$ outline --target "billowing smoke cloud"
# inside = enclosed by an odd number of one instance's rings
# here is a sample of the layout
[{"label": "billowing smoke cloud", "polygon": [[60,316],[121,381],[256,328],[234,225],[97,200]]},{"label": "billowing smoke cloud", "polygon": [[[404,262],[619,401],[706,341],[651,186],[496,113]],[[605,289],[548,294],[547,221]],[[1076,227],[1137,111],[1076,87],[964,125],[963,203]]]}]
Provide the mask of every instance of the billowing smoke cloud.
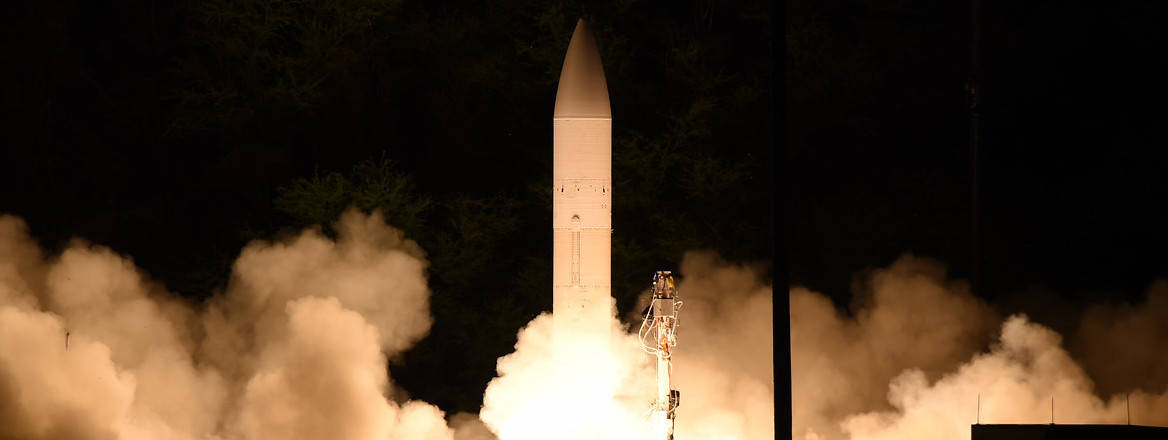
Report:
[{"label": "billowing smoke cloud", "polygon": [[792,289],[790,294],[791,316],[793,422],[797,437],[809,432],[838,439],[840,434],[839,421],[848,415],[871,410],[891,408],[886,398],[889,381],[908,367],[918,369],[934,380],[943,372],[952,370],[992,338],[991,333],[998,323],[990,308],[970,294],[966,285],[946,282],[944,268],[933,262],[906,255],[888,269],[875,271],[861,291],[860,306],[853,317],[842,316],[827,297],[799,288]]},{"label": "billowing smoke cloud", "polygon": [[449,420],[449,424],[454,431],[454,438],[457,440],[497,440],[497,436],[482,422],[478,416],[471,414],[461,412],[453,415]]},{"label": "billowing smoke cloud", "polygon": [[[278,242],[253,242],[241,251],[226,289],[200,305],[188,304],[144,276],[127,257],[77,239],[56,255],[46,256],[30,237],[23,220],[0,215],[0,438],[38,439],[328,439],[509,440],[530,438],[637,439],[648,437],[648,414],[656,368],[634,334],[613,317],[611,349],[597,353],[569,340],[553,340],[551,315],[540,315],[520,332],[516,352],[498,360],[499,377],[488,386],[481,415],[455,414],[448,424],[438,407],[411,399],[393,384],[385,364],[424,337],[431,327],[423,250],[375,215],[349,211],[335,224],[335,240],[312,228]],[[772,288],[761,283],[753,269],[727,263],[708,253],[691,253],[681,265],[679,288],[684,301],[674,373],[676,387],[683,391],[676,432],[680,438],[773,439]]]},{"label": "billowing smoke cloud", "polygon": [[612,349],[605,351],[587,350],[585,341],[553,337],[553,315],[545,313],[538,316],[518,333],[517,351],[498,360],[499,377],[488,384],[480,417],[503,440],[547,438],[549,432],[560,438],[580,440],[598,438],[624,439],[645,438],[648,426],[644,419],[652,391],[652,373],[635,337],[627,335],[616,320],[612,320],[613,330]]},{"label": "billowing smoke cloud", "polygon": [[774,417],[774,397],[773,288],[762,284],[755,269],[725,262],[710,252],[690,252],[684,256],[680,269],[679,294],[684,302],[680,316],[679,343],[674,355],[674,376],[682,393],[677,422],[677,438],[758,440],[775,438]]},{"label": "billowing smoke cloud", "polygon": [[[682,395],[677,415],[676,438],[709,439],[774,439],[773,323],[772,288],[761,284],[752,269],[723,262],[711,253],[690,253],[685,256],[680,271],[679,295],[685,301],[678,332],[679,344],[674,353],[674,380]],[[555,431],[558,438],[600,438],[621,439],[648,438],[649,416],[656,374],[652,358],[641,350],[636,335],[613,318],[612,351],[604,353],[579,353],[574,347],[585,345],[569,340],[552,340],[552,315],[540,315],[520,332],[515,352],[498,360],[499,376],[488,385],[480,417],[504,440],[541,439]],[[629,318],[639,323],[640,315]]]},{"label": "billowing smoke cloud", "polygon": [[[979,420],[983,423],[1050,423],[1052,397],[1055,423],[1125,423],[1128,403],[1123,395],[1098,396],[1093,380],[1063,346],[1059,334],[1018,314],[1000,322],[990,307],[971,295],[964,283],[948,282],[940,264],[906,255],[887,269],[875,271],[867,282],[863,297],[849,317],[839,312],[826,297],[803,288],[791,289],[791,311],[794,436],[805,439],[921,439],[969,437],[969,425]],[[1155,287],[1145,308],[1100,308],[1084,317],[1083,329],[1094,334],[1084,339],[1089,360],[1101,354],[1141,360],[1121,369],[1145,367],[1157,357],[1130,353],[1117,347],[1114,352],[1090,353],[1107,345],[1138,351],[1163,350],[1163,341],[1139,340],[1116,345],[1123,330],[1103,331],[1099,329],[1155,329],[1154,317],[1163,316],[1162,304]],[[1128,388],[1133,424],[1168,425],[1168,390]]]},{"label": "billowing smoke cloud", "polygon": [[359,314],[344,308],[336,298],[307,297],[287,303],[287,333],[276,343],[264,347],[257,371],[247,383],[239,417],[239,431],[249,438],[368,439],[387,438],[408,438],[427,439],[452,438],[438,409],[420,402],[409,402],[400,407],[386,400],[382,393],[386,388],[385,358],[378,347],[378,331]]},{"label": "billowing smoke cloud", "polygon": [[0,415],[0,436],[7,438],[38,439],[72,438],[81,439],[112,439],[129,411],[136,385],[134,378],[119,371],[110,359],[110,352],[107,346],[87,338],[77,338],[67,354],[63,345],[64,328],[59,317],[46,313],[5,305],[0,307],[0,342],[4,343],[0,355]]},{"label": "billowing smoke cloud", "polygon": [[1137,305],[1099,305],[1089,308],[1084,315],[1077,333],[1069,345],[1082,361],[1084,367],[1095,380],[1100,390],[1111,392],[1120,392],[1133,389],[1158,390],[1168,389],[1168,341],[1168,303],[1168,281],[1157,281],[1149,288],[1145,303]]},{"label": "billowing smoke cloud", "polygon": [[[201,309],[185,303],[142,276],[130,261],[102,247],[75,240],[59,255],[46,259],[19,218],[0,217],[0,438],[41,439],[248,439],[271,438],[330,439],[408,438],[449,440],[455,435],[436,406],[409,399],[393,387],[385,369],[386,358],[401,353],[426,334],[431,324],[422,251],[376,215],[367,216],[350,210],[337,222],[338,239],[330,240],[314,229],[277,243],[253,243],[243,250],[226,291]],[[470,438],[482,429],[472,421],[460,420],[459,427]]]}]

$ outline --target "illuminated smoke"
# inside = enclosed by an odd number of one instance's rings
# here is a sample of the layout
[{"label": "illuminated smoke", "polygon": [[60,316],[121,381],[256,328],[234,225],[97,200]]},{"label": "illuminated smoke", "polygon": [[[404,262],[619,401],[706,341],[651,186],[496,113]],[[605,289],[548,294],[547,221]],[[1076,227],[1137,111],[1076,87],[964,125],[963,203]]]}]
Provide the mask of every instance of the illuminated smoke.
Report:
[{"label": "illuminated smoke", "polygon": [[[708,253],[689,253],[684,257],[680,272],[679,294],[686,304],[680,315],[679,344],[674,353],[674,379],[682,394],[676,425],[676,438],[707,439],[774,439],[774,410],[772,288],[761,284],[756,273],[749,268],[729,264]],[[649,437],[648,410],[654,394],[655,368],[649,356],[641,351],[635,334],[613,319],[612,351],[603,354],[578,352],[576,340],[552,340],[552,317],[545,313],[534,320],[520,332],[515,352],[498,360],[499,376],[487,386],[481,418],[504,440],[541,439],[555,431],[558,438],[581,438],[641,439]],[[648,302],[648,292],[644,292],[641,305]],[[640,314],[628,318],[639,324]]]},{"label": "illuminated smoke", "polygon": [[731,439],[758,440],[775,438],[774,415],[774,393],[773,290],[771,286],[762,284],[755,269],[725,262],[710,252],[691,252],[684,256],[680,269],[681,280],[679,291],[684,304],[680,318],[679,345],[674,352],[674,376],[682,395],[678,415],[676,437],[686,439]]},{"label": "illuminated smoke", "polygon": [[554,339],[552,316],[546,313],[538,316],[519,332],[516,351],[498,360],[499,377],[488,383],[480,416],[502,440],[546,438],[549,432],[555,432],[557,438],[576,439],[608,438],[617,439],[645,438],[648,432],[645,414],[652,394],[653,377],[646,358],[635,338],[624,333],[615,319],[611,321],[614,327],[611,351],[580,351],[582,341]]},{"label": "illuminated smoke", "polygon": [[[869,279],[862,297],[851,316],[842,315],[825,296],[798,287],[791,290],[792,380],[794,437],[805,439],[906,439],[965,438],[978,416],[979,393],[981,423],[1050,423],[1052,395],[1055,423],[1126,423],[1127,404],[1123,395],[1097,396],[1093,380],[1064,348],[1059,334],[1018,314],[1000,322],[990,307],[970,294],[965,284],[947,281],[941,264],[906,255],[887,269],[875,271]],[[1145,308],[1100,309],[1084,317],[1084,331],[1121,328],[1164,329],[1150,321],[1166,312],[1155,288]],[[1168,425],[1168,391],[1162,387],[1154,389],[1129,389],[1133,424]],[[1123,345],[1115,333],[1098,332],[1084,343],[1098,348],[1105,340],[1125,355],[1113,359],[1144,359],[1125,368],[1144,368],[1158,356],[1128,353],[1146,351],[1163,353],[1163,339],[1152,341],[1143,336]]]},{"label": "illuminated smoke", "polygon": [[[55,255],[45,255],[30,237],[23,220],[0,215],[0,438],[39,439],[328,439],[509,440],[531,438],[643,439],[649,432],[648,414],[655,376],[654,366],[633,335],[614,318],[611,350],[596,353],[568,340],[551,340],[551,315],[541,315],[520,331],[516,352],[498,360],[499,377],[489,384],[480,417],[460,412],[447,421],[438,407],[408,398],[389,378],[385,363],[424,337],[431,327],[423,250],[376,215],[347,211],[334,226],[335,240],[312,228],[280,241],[250,243],[240,252],[227,287],[201,305],[191,305],[144,276],[127,257],[77,239]],[[681,265],[679,289],[688,306],[682,311],[673,379],[682,393],[677,429],[680,439],[773,439],[772,291],[750,268],[727,263],[708,253],[691,253]]]},{"label": "illuminated smoke", "polygon": [[1095,378],[1100,389],[1116,392],[1133,389],[1158,390],[1168,389],[1168,324],[1168,281],[1157,281],[1149,288],[1145,303],[1137,305],[1098,305],[1087,309],[1076,334],[1068,344],[1082,361],[1084,369]]},{"label": "illuminated smoke", "polygon": [[793,424],[797,438],[810,431],[831,438],[840,438],[839,422],[848,415],[879,409],[891,409],[886,398],[889,382],[904,369],[916,368],[936,379],[939,374],[952,370],[992,338],[991,333],[998,323],[990,308],[969,293],[967,285],[946,282],[943,266],[906,255],[887,269],[874,272],[856,302],[861,305],[852,318],[841,315],[827,297],[797,287],[790,291],[791,323]]},{"label": "illuminated smoke", "polygon": [[454,431],[454,438],[458,440],[497,440],[497,436],[482,422],[477,415],[461,412],[450,417],[449,424]]},{"label": "illuminated smoke", "polygon": [[253,243],[243,250],[226,291],[201,310],[182,302],[142,276],[130,261],[102,247],[75,240],[60,255],[46,259],[30,238],[23,220],[0,215],[0,386],[0,438],[43,439],[257,439],[262,438],[349,439],[386,438],[451,439],[455,436],[436,407],[409,398],[393,387],[385,370],[386,357],[401,353],[426,334],[431,323],[421,250],[374,214],[369,217],[350,210],[337,222],[338,239],[332,240],[311,229],[279,243]]},{"label": "illuminated smoke", "polygon": [[422,402],[412,402],[399,406],[386,400],[382,393],[388,386],[384,356],[378,348],[378,331],[357,313],[345,309],[336,298],[307,297],[287,304],[287,334],[277,343],[266,346],[261,354],[258,369],[246,384],[237,427],[247,438],[357,439],[386,438],[436,439],[452,437],[439,410]]},{"label": "illuminated smoke", "polygon": [[[1,267],[5,303],[0,304],[0,343],[3,347],[0,365],[0,437],[37,439],[64,438],[197,438],[213,432],[226,388],[217,373],[197,367],[190,355],[196,345],[187,327],[193,312],[176,302],[155,299],[161,288],[143,280],[129,262],[102,248],[75,241],[58,257],[45,261],[27,234],[27,227],[17,218],[0,216]],[[65,346],[66,332],[70,332],[68,352]]]}]

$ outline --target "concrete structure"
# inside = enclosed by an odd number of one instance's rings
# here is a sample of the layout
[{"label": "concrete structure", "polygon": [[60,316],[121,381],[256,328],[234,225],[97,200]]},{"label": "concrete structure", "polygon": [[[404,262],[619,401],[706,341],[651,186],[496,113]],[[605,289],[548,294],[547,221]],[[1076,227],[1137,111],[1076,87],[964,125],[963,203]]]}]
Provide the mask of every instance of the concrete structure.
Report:
[{"label": "concrete structure", "polygon": [[553,312],[555,333],[593,336],[607,344],[609,334],[609,320],[613,303],[611,295],[611,208],[612,194],[611,163],[611,134],[612,120],[607,87],[599,53],[593,35],[582,18],[577,24],[569,45],[560,76],[553,118],[554,140],[553,177]]},{"label": "concrete structure", "polygon": [[1116,424],[1104,425],[1046,424],[996,424],[992,425],[976,424],[971,426],[971,440],[1085,440],[1089,439],[1124,440],[1141,440],[1168,439],[1168,427],[1157,427],[1134,425],[1120,425]]}]

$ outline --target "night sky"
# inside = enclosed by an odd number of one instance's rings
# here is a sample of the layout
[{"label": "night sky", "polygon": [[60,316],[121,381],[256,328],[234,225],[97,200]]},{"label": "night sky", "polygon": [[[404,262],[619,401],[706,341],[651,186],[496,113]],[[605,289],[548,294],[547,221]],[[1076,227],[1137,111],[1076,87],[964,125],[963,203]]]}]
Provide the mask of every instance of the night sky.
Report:
[{"label": "night sky", "polygon": [[[435,324],[430,336],[390,366],[393,377],[410,393],[450,411],[476,411],[497,357],[511,351],[517,329],[550,305],[551,112],[560,64],[577,17],[591,20],[604,59],[614,116],[614,295],[626,313],[655,270],[675,268],[686,249],[713,249],[734,262],[773,262],[777,180],[788,278],[847,304],[856,278],[909,252],[948,264],[952,277],[969,279],[973,263],[969,100],[964,86],[971,74],[969,2],[791,0],[779,19],[769,2],[585,2],[497,1],[480,4],[350,1],[280,4],[263,1],[93,2],[52,0],[4,4],[0,96],[0,211],[27,219],[33,235],[52,253],[76,236],[128,256],[150,276],[193,303],[204,301],[227,283],[231,263],[247,241],[282,237],[304,227],[331,222],[346,206],[380,210],[427,251]],[[981,280],[977,295],[1059,329],[1066,311],[1093,302],[1139,301],[1151,281],[1168,277],[1168,137],[1163,130],[1168,39],[1156,9],[1125,2],[986,2],[982,7],[979,173]],[[775,83],[784,82],[782,121],[776,119]],[[785,57],[773,57],[779,26],[784,30]]]},{"label": "night sky", "polygon": [[[20,216],[50,255],[77,237],[129,257],[151,278],[194,304],[204,301],[226,285],[234,258],[249,240],[275,240],[315,224],[329,225],[347,206],[385,211],[387,220],[426,249],[434,326],[428,337],[390,364],[391,376],[409,393],[449,411],[477,411],[486,382],[495,375],[495,360],[513,349],[517,329],[550,307],[552,111],[558,74],[573,26],[581,16],[591,21],[604,60],[614,116],[614,294],[622,313],[628,312],[655,270],[675,269],[685,250],[713,249],[730,261],[768,265],[774,260],[775,22],[769,2],[592,2],[494,1],[485,3],[352,1],[290,2],[203,0],[98,2],[51,0],[7,3],[2,7],[4,69],[0,70],[0,213]],[[825,223],[817,227],[831,236],[806,236],[789,250],[797,256],[816,249],[794,273],[803,281],[827,279],[866,264],[880,264],[911,242],[869,241],[851,258],[817,252],[826,243],[841,244],[843,231]],[[832,155],[808,157],[803,162],[845,164],[872,142],[828,143],[809,131],[803,144]],[[960,96],[954,95],[951,126],[954,152],[961,149]],[[959,193],[945,203],[962,207]],[[814,194],[803,191],[798,206]]]},{"label": "night sky", "polygon": [[[1152,280],[1168,277],[1168,156],[1164,149],[1165,37],[1155,11],[1132,2],[985,2],[981,7],[980,142],[978,168],[982,278],[977,293],[1008,312],[1021,311],[1062,331],[1067,311],[1088,303],[1140,302]],[[800,1],[787,3],[786,112],[789,210],[785,213],[791,281],[823,292],[847,306],[852,284],[865,269],[885,267],[904,251],[947,263],[951,277],[969,279],[973,270],[970,119],[966,82],[972,73],[970,2],[911,2]]]}]

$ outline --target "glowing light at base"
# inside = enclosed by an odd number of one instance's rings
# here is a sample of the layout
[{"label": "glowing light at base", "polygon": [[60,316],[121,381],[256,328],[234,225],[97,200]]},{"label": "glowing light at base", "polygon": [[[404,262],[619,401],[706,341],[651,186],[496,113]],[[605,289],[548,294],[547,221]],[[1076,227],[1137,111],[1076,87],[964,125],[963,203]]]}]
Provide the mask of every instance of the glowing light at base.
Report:
[{"label": "glowing light at base", "polygon": [[649,432],[647,421],[647,404],[653,396],[652,371],[637,342],[618,328],[615,319],[611,351],[586,342],[588,335],[576,334],[580,339],[552,338],[553,320],[550,314],[542,314],[520,332],[516,352],[499,359],[498,368],[500,376],[488,385],[480,417],[504,440],[560,438],[569,439],[644,439]]},{"label": "glowing light at base", "polygon": [[[611,350],[588,351],[576,348],[589,345],[586,338],[554,340],[552,315],[542,314],[520,331],[515,352],[498,359],[499,376],[488,384],[480,417],[503,440],[545,439],[550,437],[572,439],[652,439],[651,405],[656,396],[656,359],[643,352],[636,333],[612,318]],[[688,253],[681,264],[679,290],[685,292],[687,317],[682,344],[674,354],[674,379],[687,396],[678,410],[675,438],[706,440],[773,440],[774,434],[773,332],[771,287],[760,284],[754,270],[726,263],[710,253]],[[639,313],[629,321],[641,322]]]}]

